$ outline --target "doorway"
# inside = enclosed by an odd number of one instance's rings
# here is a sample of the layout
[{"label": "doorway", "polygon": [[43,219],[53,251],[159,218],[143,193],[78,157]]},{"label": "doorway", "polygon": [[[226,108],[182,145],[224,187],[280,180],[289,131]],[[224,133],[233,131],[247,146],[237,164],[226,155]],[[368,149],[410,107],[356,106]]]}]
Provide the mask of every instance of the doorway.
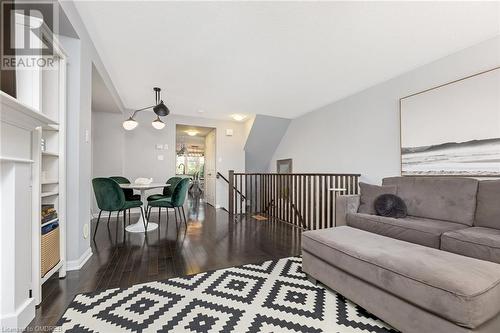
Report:
[{"label": "doorway", "polygon": [[176,175],[180,177],[188,177],[192,179],[192,184],[189,191],[190,195],[200,197],[207,203],[215,207],[216,205],[216,132],[215,128],[196,126],[178,124],[176,127]]}]

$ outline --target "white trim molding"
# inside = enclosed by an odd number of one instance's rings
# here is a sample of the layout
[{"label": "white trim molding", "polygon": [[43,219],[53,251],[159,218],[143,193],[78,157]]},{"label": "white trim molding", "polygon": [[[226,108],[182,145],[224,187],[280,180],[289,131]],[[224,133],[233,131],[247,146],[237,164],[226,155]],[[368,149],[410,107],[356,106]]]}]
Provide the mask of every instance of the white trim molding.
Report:
[{"label": "white trim molding", "polygon": [[76,260],[67,261],[66,270],[67,271],[71,271],[80,270],[91,257],[93,253],[90,247]]},{"label": "white trim molding", "polygon": [[42,113],[23,103],[5,93],[0,90],[0,102],[2,106],[0,114],[1,121],[18,127],[30,131],[39,126],[58,125],[57,121],[51,119]]},{"label": "white trim molding", "polygon": [[7,313],[0,318],[0,329],[8,331],[11,328],[15,333],[21,328],[26,328],[35,316],[35,302],[34,298],[28,298],[17,308],[15,312],[11,313]]}]

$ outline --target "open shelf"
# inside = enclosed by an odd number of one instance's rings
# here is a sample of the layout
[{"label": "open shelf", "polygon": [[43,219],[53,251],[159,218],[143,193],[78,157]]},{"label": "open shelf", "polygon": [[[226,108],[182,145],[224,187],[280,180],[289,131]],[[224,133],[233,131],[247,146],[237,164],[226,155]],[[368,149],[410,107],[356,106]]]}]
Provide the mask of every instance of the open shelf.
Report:
[{"label": "open shelf", "polygon": [[42,284],[48,280],[54,273],[58,272],[61,267],[63,263],[61,260],[55,265],[55,266],[42,277],[41,278],[41,282]]},{"label": "open shelf", "polygon": [[55,191],[51,192],[42,192],[41,195],[42,198],[54,196],[58,195],[59,193],[58,191]]},{"label": "open shelf", "polygon": [[59,218],[57,217],[47,222],[41,224],[41,227],[43,227],[59,220]]},{"label": "open shelf", "polygon": [[58,157],[59,155],[59,153],[55,152],[43,151],[42,154],[44,156]]},{"label": "open shelf", "polygon": [[50,180],[45,180],[41,182],[42,185],[46,185],[57,184],[59,183],[59,180],[57,179],[48,179]]},{"label": "open shelf", "polygon": [[31,163],[35,162],[31,159],[28,159],[12,157],[4,156],[0,156],[0,161],[14,162],[23,163]]},{"label": "open shelf", "polygon": [[[31,146],[33,159],[32,224],[31,234],[32,244],[32,267],[31,271],[32,295],[37,305],[42,301],[42,284],[52,277],[56,272],[63,278],[66,274],[66,120],[67,112],[66,71],[67,65],[66,54],[60,45],[57,35],[51,34],[46,26],[46,30],[42,31],[43,37],[47,37],[56,55],[54,66],[52,70],[42,70],[36,69],[30,72],[21,73],[15,79],[22,83],[17,97],[22,96],[30,107],[26,107],[24,112],[35,113],[38,118],[44,119],[45,123],[37,126],[33,132]],[[49,243],[44,243],[43,252],[41,246],[44,239],[40,228],[46,226],[58,220],[58,238],[52,238]],[[42,215],[51,213],[43,209],[53,208],[57,213],[57,218],[42,224]],[[57,264],[41,278],[42,265],[48,264],[47,259],[50,259],[50,266],[57,260]],[[50,257],[47,253],[54,253],[56,244],[59,249],[59,257]]]},{"label": "open shelf", "polygon": [[58,125],[53,125],[49,124],[49,125],[44,126],[41,128],[45,131],[57,131],[55,132],[59,131]]}]

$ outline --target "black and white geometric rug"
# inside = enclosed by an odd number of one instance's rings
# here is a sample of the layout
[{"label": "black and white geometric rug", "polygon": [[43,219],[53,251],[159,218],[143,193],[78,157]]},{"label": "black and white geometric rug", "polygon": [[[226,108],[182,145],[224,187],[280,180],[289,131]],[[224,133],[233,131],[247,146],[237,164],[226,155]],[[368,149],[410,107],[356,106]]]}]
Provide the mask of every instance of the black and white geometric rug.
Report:
[{"label": "black and white geometric rug", "polygon": [[180,332],[202,333],[209,332],[257,332],[276,333],[287,332],[328,333],[395,332],[387,325],[351,302],[320,285],[315,285],[308,281],[301,269],[301,258],[293,257],[263,263],[259,265],[254,264],[202,273],[185,277],[135,285],[125,289],[112,289],[90,294],[77,295],[57,324],[56,332]]}]

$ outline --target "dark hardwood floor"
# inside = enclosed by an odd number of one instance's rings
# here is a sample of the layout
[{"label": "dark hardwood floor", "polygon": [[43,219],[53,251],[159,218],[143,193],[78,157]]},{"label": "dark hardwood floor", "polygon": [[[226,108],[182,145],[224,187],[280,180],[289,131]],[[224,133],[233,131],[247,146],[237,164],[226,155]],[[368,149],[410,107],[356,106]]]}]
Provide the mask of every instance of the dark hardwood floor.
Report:
[{"label": "dark hardwood floor", "polygon": [[[143,234],[123,233],[122,218],[116,229],[116,215],[111,220],[108,229],[106,225],[107,213],[100,223],[95,242],[91,242],[93,255],[81,270],[68,272],[65,279],[52,278],[43,285],[43,301],[37,309],[35,318],[29,327],[54,326],[76,294],[113,288],[126,287],[139,283],[186,275],[244,264],[261,262],[272,259],[298,255],[300,251],[300,231],[284,223],[271,221],[257,221],[251,218],[237,222],[229,223],[227,211],[216,209],[193,198],[187,201],[186,211],[188,220],[187,230],[183,223],[176,232],[173,210],[170,210],[168,231],[166,225],[166,213],[163,209],[160,229],[148,233],[147,237]],[[151,213],[151,221],[156,222],[158,218],[158,210]],[[139,214],[132,214],[132,223],[138,220]],[[92,232],[96,221],[92,221]]]}]

